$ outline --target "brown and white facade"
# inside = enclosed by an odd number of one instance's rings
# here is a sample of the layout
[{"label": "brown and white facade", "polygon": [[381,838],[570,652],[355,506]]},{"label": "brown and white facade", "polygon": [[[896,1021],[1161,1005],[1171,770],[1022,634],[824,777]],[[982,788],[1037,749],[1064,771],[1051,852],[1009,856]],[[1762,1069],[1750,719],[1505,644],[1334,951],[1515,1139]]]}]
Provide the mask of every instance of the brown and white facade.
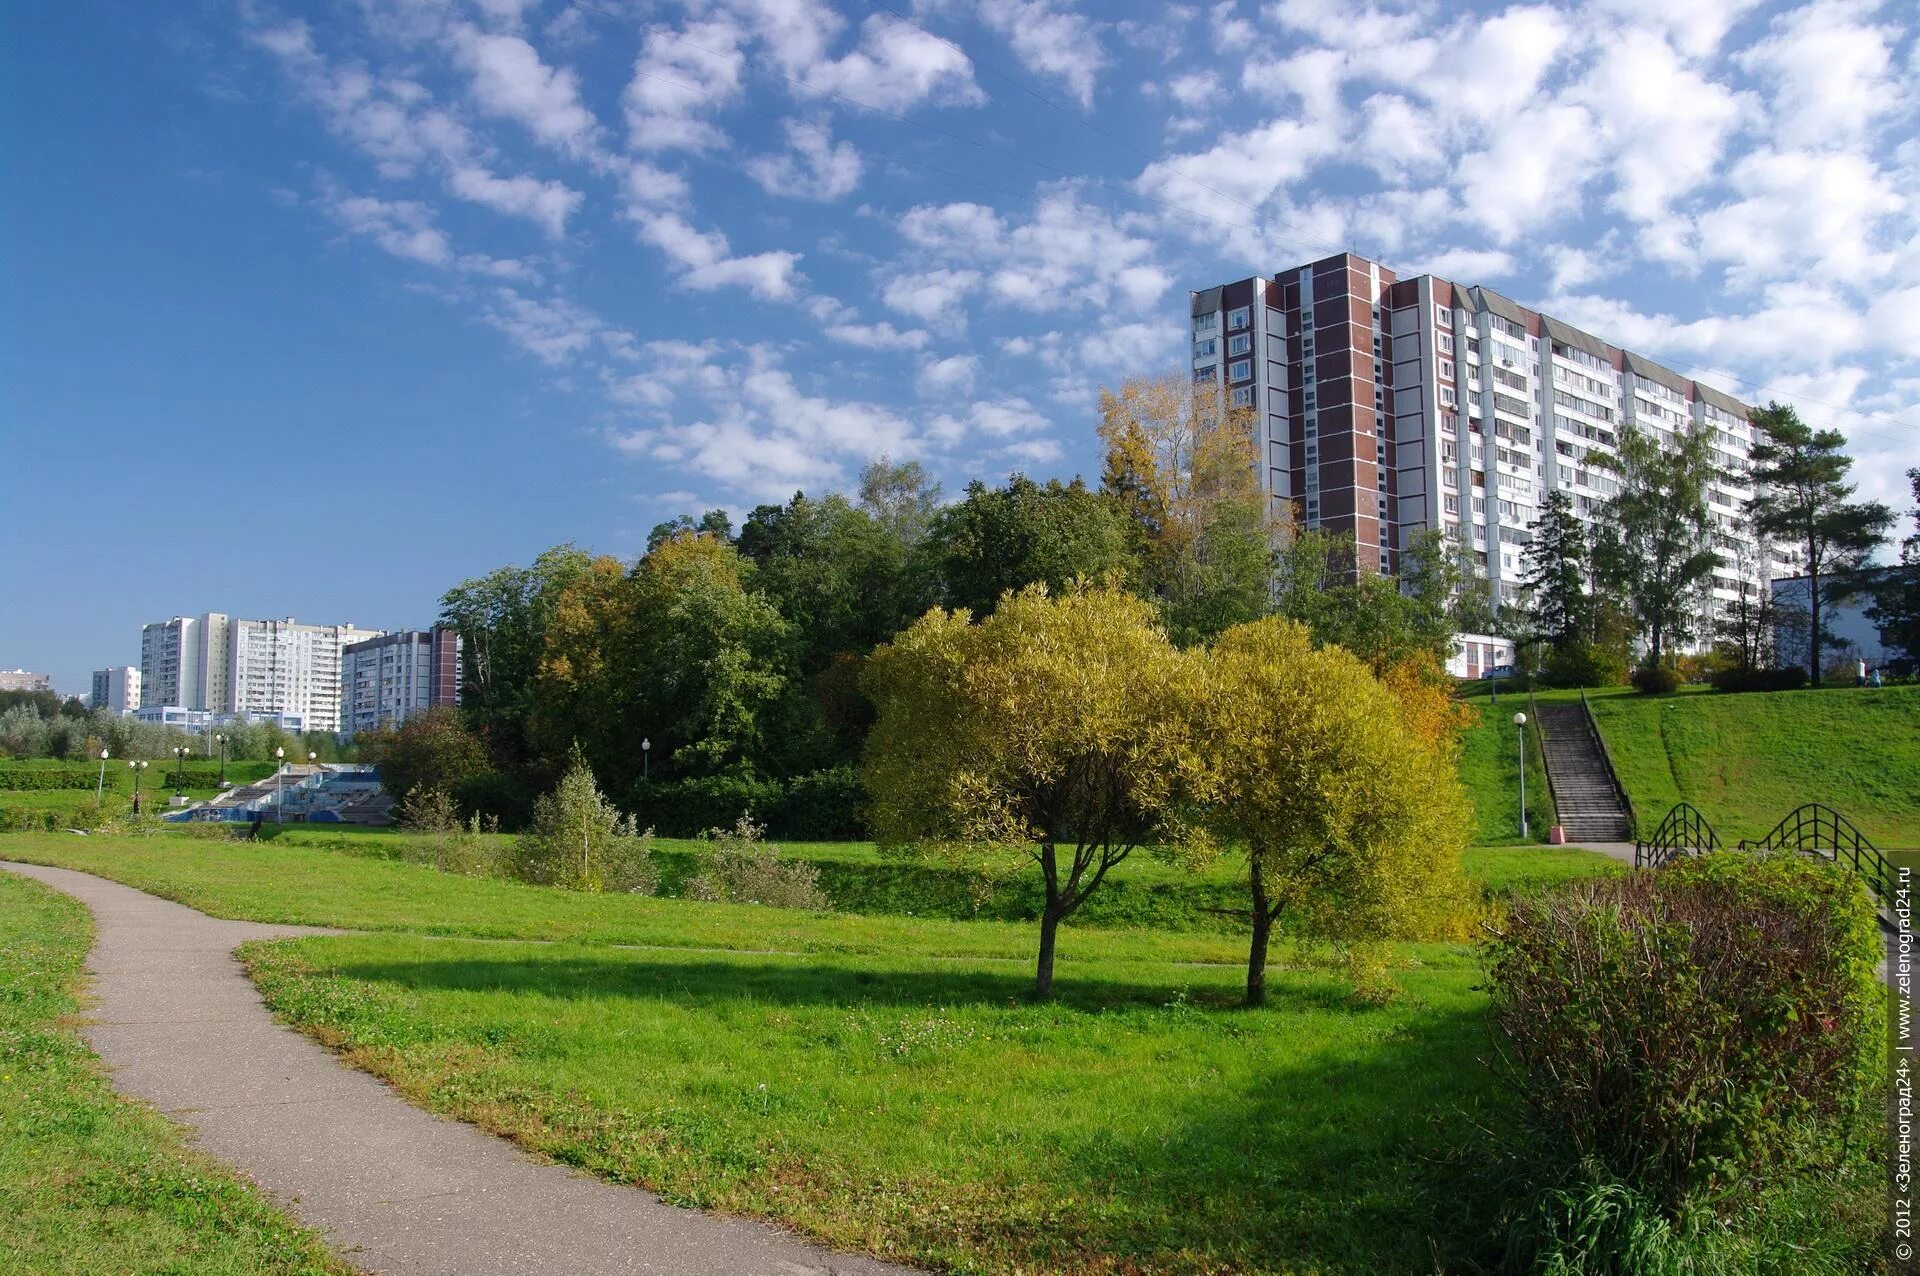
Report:
[{"label": "brown and white facade", "polygon": [[1795,568],[1790,552],[1744,537],[1739,516],[1754,493],[1746,476],[1752,437],[1748,404],[1495,293],[1426,275],[1402,279],[1381,264],[1343,253],[1266,278],[1257,277],[1192,293],[1193,379],[1218,384],[1228,405],[1256,409],[1264,486],[1272,501],[1288,503],[1300,524],[1353,535],[1362,570],[1394,571],[1410,537],[1429,528],[1447,532],[1487,577],[1496,603],[1515,603],[1523,549],[1549,491],[1566,491],[1578,516],[1591,523],[1618,486],[1602,459],[1614,454],[1625,423],[1669,443],[1691,428],[1710,429],[1720,475],[1709,491],[1719,564],[1710,590],[1713,610]]}]

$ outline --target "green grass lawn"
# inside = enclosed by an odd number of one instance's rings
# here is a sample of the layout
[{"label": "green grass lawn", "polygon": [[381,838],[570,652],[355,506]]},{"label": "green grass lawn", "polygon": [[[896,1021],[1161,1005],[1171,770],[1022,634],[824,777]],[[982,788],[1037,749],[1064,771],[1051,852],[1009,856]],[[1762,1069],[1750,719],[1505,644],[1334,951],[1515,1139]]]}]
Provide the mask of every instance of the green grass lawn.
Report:
[{"label": "green grass lawn", "polygon": [[39,884],[0,872],[0,1271],[24,1273],[345,1273],[314,1237],[216,1164],[185,1147],[175,1129],[155,1112],[114,1096],[96,1062],[72,1030],[83,961],[91,941],[90,920],[83,906]]},{"label": "green grass lawn", "polygon": [[[1460,777],[1476,809],[1475,843],[1485,846],[1509,846],[1522,843],[1519,814],[1519,754],[1513,714],[1527,709],[1526,695],[1505,693],[1496,705],[1486,696],[1465,700],[1471,718],[1461,738]],[[1528,756],[1527,798],[1530,841],[1543,838],[1552,822],[1550,790],[1536,750]]]},{"label": "green grass lawn", "polygon": [[1724,841],[1763,837],[1788,811],[1805,802],[1823,802],[1853,820],[1880,848],[1920,848],[1920,687],[1850,688],[1740,694],[1685,693],[1667,698],[1620,694],[1593,697],[1591,704],[1644,832],[1650,833],[1674,803],[1685,800],[1700,808]]},{"label": "green grass lawn", "polygon": [[1241,971],[1154,961],[1080,963],[1051,1006],[1028,1003],[1026,973],[998,963],[933,961],[919,954],[945,945],[939,927],[923,922],[878,953],[816,952],[801,956],[487,944],[388,936],[251,946],[245,956],[275,1009],[422,1103],[614,1180],[644,1184],[679,1202],[781,1220],[837,1245],[968,1272],[1419,1272],[1465,1247],[1447,1162],[1477,1122],[1501,1121],[1501,1100],[1479,1058],[1486,1053],[1477,970],[1463,947],[1401,947],[1403,996],[1384,1008],[1356,1002],[1330,972],[1288,967],[1276,972],[1266,1010],[1233,1009]]},{"label": "green grass lawn", "polygon": [[[660,938],[663,915],[677,934],[688,925],[669,901],[625,896],[557,897],[555,892],[504,881],[443,873],[387,856],[418,835],[335,831],[312,827],[288,829],[261,843],[207,841],[174,831],[143,837],[80,837],[63,833],[0,834],[0,856],[96,872],[219,916],[379,930],[427,929],[445,935],[629,943],[684,942]],[[1039,887],[1031,866],[982,905],[970,892],[970,876],[954,870],[890,862],[864,844],[802,843],[786,848],[823,865],[822,880],[838,911],[882,918],[944,920],[954,953],[1026,956],[1031,950]],[[1075,918],[1070,934],[1103,933],[1102,952],[1156,952],[1176,943],[1195,960],[1237,960],[1245,925],[1205,909],[1245,907],[1237,864],[1222,862],[1195,878],[1143,856],[1123,863]],[[1465,872],[1495,894],[1618,869],[1590,852],[1553,848],[1473,848],[1464,857]],[[735,947],[740,930],[734,914],[721,910],[706,914],[711,933],[697,943]],[[664,875],[670,887],[685,869],[692,843],[661,841],[662,854],[681,857]],[[780,948],[821,941],[817,929],[800,938],[768,935],[763,946]],[[845,943],[870,944],[874,927],[854,927]]]}]

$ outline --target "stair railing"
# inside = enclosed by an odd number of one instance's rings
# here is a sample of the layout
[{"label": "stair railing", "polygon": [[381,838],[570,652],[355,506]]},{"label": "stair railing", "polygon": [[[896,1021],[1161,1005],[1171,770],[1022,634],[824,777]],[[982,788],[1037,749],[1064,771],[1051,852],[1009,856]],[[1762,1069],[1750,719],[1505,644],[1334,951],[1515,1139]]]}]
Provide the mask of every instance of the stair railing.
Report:
[{"label": "stair railing", "polygon": [[1845,816],[1821,803],[1807,803],[1790,812],[1767,836],[1756,841],[1743,840],[1738,847],[1744,851],[1766,852],[1786,849],[1846,865],[1862,878],[1883,905],[1891,906],[1896,886],[1895,872],[1887,859]]},{"label": "stair railing", "polygon": [[1638,827],[1636,812],[1618,776],[1618,771],[1604,736],[1599,730],[1587,697],[1586,690],[1583,686],[1580,690],[1580,705],[1586,728],[1596,745],[1605,765],[1608,782],[1627,821],[1627,837],[1630,841],[1636,838]]},{"label": "stair railing", "polygon": [[1662,821],[1651,840],[1635,842],[1635,868],[1659,868],[1679,858],[1723,849],[1721,842],[1705,817],[1689,803],[1681,802],[1673,807]]},{"label": "stair railing", "polygon": [[1533,690],[1530,686],[1527,692],[1527,711],[1529,722],[1534,728],[1527,755],[1538,760],[1541,777],[1547,782],[1542,786],[1548,813],[1548,829],[1561,824],[1556,795],[1553,789],[1553,777],[1547,757],[1544,722],[1540,715]]}]

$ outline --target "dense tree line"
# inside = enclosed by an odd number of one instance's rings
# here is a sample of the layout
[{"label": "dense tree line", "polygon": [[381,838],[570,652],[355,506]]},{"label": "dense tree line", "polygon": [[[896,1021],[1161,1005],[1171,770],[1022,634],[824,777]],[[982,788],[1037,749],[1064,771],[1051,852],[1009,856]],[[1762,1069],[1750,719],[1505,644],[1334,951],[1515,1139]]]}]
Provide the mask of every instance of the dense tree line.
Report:
[{"label": "dense tree line", "polygon": [[1344,645],[1381,669],[1419,652],[1436,670],[1449,653],[1453,601],[1463,580],[1457,552],[1436,536],[1423,539],[1406,553],[1407,587],[1357,568],[1352,541],[1288,528],[1259,487],[1249,417],[1173,378],[1132,381],[1101,396],[1102,477],[1099,486],[1012,474],[997,486],[975,480],[951,503],[916,462],[869,464],[852,494],[801,494],[753,509],[736,530],[722,510],[677,517],[654,528],[644,554],[631,564],[566,545],[455,586],[443,597],[441,618],[465,639],[465,685],[459,721],[430,718],[368,744],[392,774],[461,791],[462,807],[523,822],[535,794],[553,785],[575,745],[610,793],[673,824],[744,802],[764,819],[781,794],[815,794],[815,806],[858,804],[854,771],[876,712],[859,679],[868,655],[935,606],[988,617],[1008,593],[1039,583],[1058,595],[1076,582],[1106,583],[1146,601],[1177,647],[1201,645],[1230,627],[1276,613],[1300,621],[1319,643]]},{"label": "dense tree line", "polygon": [[[1755,437],[1745,473],[1727,473],[1715,452],[1712,430],[1696,426],[1663,439],[1629,424],[1621,433],[1617,456],[1608,459],[1619,489],[1587,527],[1564,492],[1550,492],[1523,553],[1518,635],[1534,650],[1531,665],[1548,680],[1574,686],[1621,681],[1637,652],[1636,681],[1651,687],[1670,683],[1677,650],[1712,643],[1710,662],[1728,685],[1779,685],[1774,635],[1783,628],[1806,636],[1807,675],[1817,685],[1834,641],[1827,614],[1840,602],[1865,600],[1899,647],[1901,609],[1913,588],[1916,552],[1909,544],[1898,566],[1874,573],[1868,561],[1885,542],[1894,516],[1882,503],[1856,501],[1843,434],[1806,425],[1791,406],[1772,403],[1752,415]],[[1770,544],[1793,547],[1809,580],[1804,613],[1790,613],[1777,606],[1768,587],[1748,588],[1729,604],[1709,605],[1714,571],[1724,563],[1757,580],[1771,576]],[[1755,495],[1737,524],[1729,525],[1708,506],[1714,484],[1754,487]]]}]

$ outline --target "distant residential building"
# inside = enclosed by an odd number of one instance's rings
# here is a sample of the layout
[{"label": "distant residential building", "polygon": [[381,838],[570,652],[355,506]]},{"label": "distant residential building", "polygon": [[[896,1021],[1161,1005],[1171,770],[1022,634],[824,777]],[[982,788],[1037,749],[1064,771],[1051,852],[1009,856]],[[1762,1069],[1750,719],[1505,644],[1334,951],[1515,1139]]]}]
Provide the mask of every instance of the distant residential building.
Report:
[{"label": "distant residential building", "polygon": [[[1867,589],[1838,601],[1827,599],[1823,581],[1821,616],[1822,627],[1830,637],[1822,644],[1823,664],[1864,660],[1871,667],[1905,663],[1887,643],[1878,625],[1864,614],[1874,601]],[[1780,665],[1806,667],[1809,657],[1811,578],[1803,574],[1773,580],[1771,587],[1774,607],[1776,658]],[[1881,568],[1864,573],[1868,586],[1881,580],[1891,569]]]},{"label": "distant residential building", "polygon": [[460,680],[460,641],[457,631],[438,626],[431,630],[401,631],[351,644],[342,648],[340,680],[341,712],[340,732],[349,735],[403,722],[410,716],[430,707],[456,705]]},{"label": "distant residential building", "polygon": [[130,665],[94,671],[89,705],[96,709],[106,709],[119,714],[126,714],[140,707],[141,672]]},{"label": "distant residential building", "polygon": [[234,620],[231,629],[231,680],[228,701],[231,711],[243,714],[297,714],[304,718],[310,730],[333,732],[341,731],[341,652],[348,646],[379,635],[381,631],[360,630],[348,625],[299,625],[290,617],[283,620]]},{"label": "distant residential building", "polygon": [[341,649],[379,634],[383,631],[357,629],[350,625],[301,625],[290,617],[280,620],[248,620],[208,612],[198,617],[177,617],[143,627],[140,702],[142,707],[175,707],[209,713],[298,717],[308,730],[339,731]]},{"label": "distant residential building", "polygon": [[1446,664],[1446,672],[1456,678],[1472,680],[1482,677],[1489,669],[1513,666],[1516,656],[1514,640],[1493,635],[1462,633],[1455,635],[1452,654]]},{"label": "distant residential building", "polygon": [[0,669],[0,691],[51,691],[51,680],[48,674],[30,672],[23,669],[16,669],[9,671]]},{"label": "distant residential building", "polygon": [[1717,562],[1706,590],[1713,613],[1797,566],[1791,547],[1757,544],[1743,529],[1742,514],[1754,494],[1748,469],[1753,432],[1749,404],[1483,287],[1459,285],[1428,274],[1404,277],[1377,262],[1344,254],[1191,293],[1191,377],[1196,386],[1215,387],[1226,407],[1250,414],[1263,486],[1273,504],[1288,506],[1302,525],[1355,538],[1361,571],[1395,572],[1413,535],[1442,530],[1461,547],[1497,605],[1516,603],[1531,526],[1550,492],[1564,492],[1581,521],[1592,525],[1619,487],[1610,463],[1628,425],[1670,447],[1687,431],[1707,432],[1717,472],[1707,492]]},{"label": "distant residential building", "polygon": [[228,688],[230,664],[230,618],[224,613],[206,613],[196,617],[179,616],[142,626],[140,707],[178,706],[215,712],[231,710]]}]

